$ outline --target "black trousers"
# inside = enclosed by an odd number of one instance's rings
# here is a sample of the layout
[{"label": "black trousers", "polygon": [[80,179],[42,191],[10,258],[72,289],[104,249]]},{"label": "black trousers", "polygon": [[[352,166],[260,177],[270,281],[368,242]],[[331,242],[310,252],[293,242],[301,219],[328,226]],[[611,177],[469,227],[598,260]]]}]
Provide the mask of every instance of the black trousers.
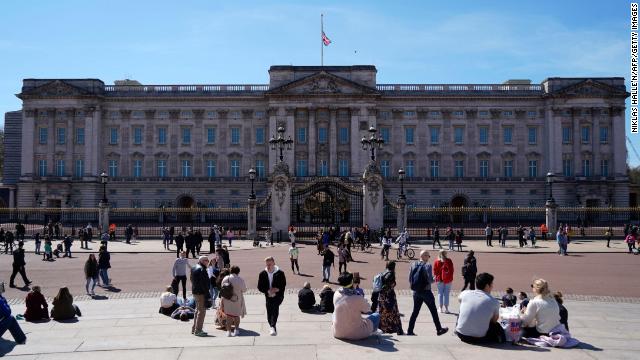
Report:
[{"label": "black trousers", "polygon": [[495,322],[491,322],[489,325],[489,329],[484,337],[474,337],[468,336],[461,334],[456,331],[456,334],[463,342],[471,344],[501,343],[505,342],[506,338],[502,327],[499,323]]},{"label": "black trousers", "polygon": [[464,278],[464,286],[462,289],[463,292],[467,287],[468,285],[470,290],[474,290],[476,289],[475,284],[475,273],[473,276],[465,277]]},{"label": "black trousers", "polygon": [[486,238],[486,245],[488,246],[492,246],[492,235],[487,235]]},{"label": "black trousers", "polygon": [[377,312],[379,295],[379,291],[373,291],[371,297],[371,303],[372,303],[371,307],[371,311],[373,312]]},{"label": "black trousers", "polygon": [[294,264],[299,274],[299,268],[298,259],[290,259],[292,272],[295,272],[294,268]]},{"label": "black trousers", "polygon": [[433,243],[433,247],[435,250],[436,242],[441,249],[442,247],[442,245],[441,245],[439,237],[435,237]]},{"label": "black trousers", "polygon": [[14,285],[14,282],[15,278],[18,273],[20,274],[26,286],[29,281],[26,275],[25,269],[24,265],[19,265],[13,264],[13,269],[12,273],[10,277],[10,285]]},{"label": "black trousers", "polygon": [[[176,279],[178,283],[178,292],[179,294],[179,289],[180,283],[182,283],[183,299],[186,299],[186,284],[187,276],[185,275],[183,276],[176,276]],[[178,295],[177,293],[174,295]]]},{"label": "black trousers", "polygon": [[283,301],[283,297],[275,296],[277,297],[270,297],[266,296],[266,301],[267,319],[270,327],[276,328],[276,324],[278,319],[279,313],[279,307]]},{"label": "black trousers", "polygon": [[339,273],[340,275],[343,271],[342,269],[344,266],[344,272],[348,271],[347,270],[347,262],[339,262]]},{"label": "black trousers", "polygon": [[410,317],[408,332],[409,334],[413,333],[414,327],[423,303],[426,305],[430,312],[437,331],[438,331],[442,328],[436,306],[434,296],[431,290],[427,290],[423,291],[413,291],[413,304],[414,304],[412,313]]},{"label": "black trousers", "polygon": [[181,252],[183,251],[183,244],[180,244],[176,242],[176,253],[177,257],[179,257]]}]

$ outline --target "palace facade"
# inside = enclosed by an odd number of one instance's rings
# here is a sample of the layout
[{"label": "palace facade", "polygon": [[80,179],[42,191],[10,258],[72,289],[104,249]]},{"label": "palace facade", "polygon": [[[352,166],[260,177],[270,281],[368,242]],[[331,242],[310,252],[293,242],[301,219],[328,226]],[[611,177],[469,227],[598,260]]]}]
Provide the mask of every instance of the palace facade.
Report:
[{"label": "palace facade", "polygon": [[361,185],[361,177],[371,155],[362,149],[361,140],[373,125],[385,143],[375,156],[384,179],[385,196],[392,200],[400,193],[397,170],[405,169],[404,189],[408,206],[542,206],[549,195],[545,174],[554,172],[553,196],[560,206],[627,206],[629,199],[625,137],[625,100],[627,96],[623,78],[547,78],[540,85],[517,79],[498,84],[377,84],[375,66],[361,66],[272,66],[269,70],[270,84],[212,85],[145,85],[128,79],[109,86],[97,79],[25,79],[18,97],[23,101],[22,110],[5,114],[7,133],[13,145],[6,148],[5,184],[12,185],[9,206],[96,207],[103,195],[99,175],[104,171],[110,176],[106,194],[113,207],[203,206],[210,207],[245,207],[249,191],[248,169],[255,168],[259,177],[255,184],[258,199],[268,196],[268,177],[280,154],[269,147],[269,140],[281,125],[293,142],[291,150],[283,153],[294,179],[294,187],[309,181],[311,177],[336,177],[354,185]]}]

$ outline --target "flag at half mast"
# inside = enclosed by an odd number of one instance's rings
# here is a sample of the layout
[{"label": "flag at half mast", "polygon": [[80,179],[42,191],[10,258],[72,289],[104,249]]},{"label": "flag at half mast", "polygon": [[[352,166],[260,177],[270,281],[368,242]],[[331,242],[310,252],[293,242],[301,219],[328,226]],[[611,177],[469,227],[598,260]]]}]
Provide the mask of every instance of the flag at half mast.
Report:
[{"label": "flag at half mast", "polygon": [[331,44],[331,40],[328,38],[324,32],[323,30],[322,33],[322,41],[324,45],[325,46],[329,46],[327,45]]}]

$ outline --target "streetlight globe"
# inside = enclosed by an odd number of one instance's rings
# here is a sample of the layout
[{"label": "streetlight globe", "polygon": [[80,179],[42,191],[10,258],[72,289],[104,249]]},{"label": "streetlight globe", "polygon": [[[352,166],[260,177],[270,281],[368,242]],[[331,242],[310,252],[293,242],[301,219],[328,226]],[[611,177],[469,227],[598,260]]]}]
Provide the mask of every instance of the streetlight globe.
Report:
[{"label": "streetlight globe", "polygon": [[547,181],[548,183],[552,183],[555,176],[554,173],[550,172],[548,172],[546,176],[547,177]]},{"label": "streetlight globe", "polygon": [[402,180],[404,179],[405,173],[404,168],[403,170],[402,168],[398,170],[399,179]]},{"label": "streetlight globe", "polygon": [[101,178],[101,182],[104,184],[106,184],[108,180],[108,175],[104,172],[103,171],[100,175]]},{"label": "streetlight globe", "polygon": [[249,176],[250,180],[255,180],[256,176],[256,170],[252,168],[249,171]]}]

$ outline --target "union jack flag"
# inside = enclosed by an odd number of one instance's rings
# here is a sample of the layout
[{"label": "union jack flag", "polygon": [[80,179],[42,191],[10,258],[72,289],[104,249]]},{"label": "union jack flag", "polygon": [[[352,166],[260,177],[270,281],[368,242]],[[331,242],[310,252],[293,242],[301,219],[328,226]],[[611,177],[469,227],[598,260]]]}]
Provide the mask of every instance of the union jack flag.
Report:
[{"label": "union jack flag", "polygon": [[326,36],[324,32],[322,32],[322,41],[325,46],[329,46],[327,45],[331,44],[331,40]]}]

